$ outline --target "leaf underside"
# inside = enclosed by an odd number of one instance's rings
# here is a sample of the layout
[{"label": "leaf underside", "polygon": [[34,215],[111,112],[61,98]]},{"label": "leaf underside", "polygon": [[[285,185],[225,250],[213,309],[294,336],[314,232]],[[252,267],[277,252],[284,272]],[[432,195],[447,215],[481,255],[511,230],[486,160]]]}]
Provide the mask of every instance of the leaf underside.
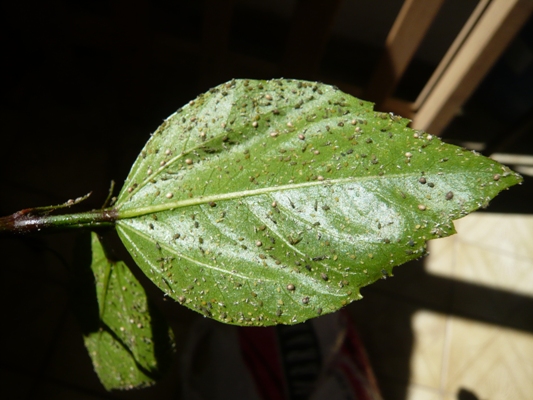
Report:
[{"label": "leaf underside", "polygon": [[[154,334],[154,324],[163,322],[158,318],[154,319],[154,311],[150,307],[143,288],[124,263],[109,261],[96,233],[92,233],[92,260],[91,267],[96,283],[96,293],[99,310],[100,325],[99,330],[84,335],[84,341],[100,381],[107,390],[116,389],[128,389],[147,386],[155,383],[170,360],[170,337],[162,338]],[[165,337],[164,329],[169,330],[165,325],[161,331]],[[158,354],[156,347],[163,345]],[[161,358],[166,359],[162,364]]]},{"label": "leaf underside", "polygon": [[452,221],[486,205],[500,191],[521,181],[521,176],[494,161],[458,147],[446,144],[428,134],[407,128],[408,120],[390,114],[374,112],[371,104],[348,95],[333,87],[317,83],[281,79],[270,81],[235,80],[212,89],[170,116],[153,135],[134,164],[117,201],[119,235],[141,269],[168,295],[190,308],[222,322],[241,325],[294,324],[335,310],[361,297],[359,289],[391,273],[393,267],[425,254],[426,241],[455,233]]}]

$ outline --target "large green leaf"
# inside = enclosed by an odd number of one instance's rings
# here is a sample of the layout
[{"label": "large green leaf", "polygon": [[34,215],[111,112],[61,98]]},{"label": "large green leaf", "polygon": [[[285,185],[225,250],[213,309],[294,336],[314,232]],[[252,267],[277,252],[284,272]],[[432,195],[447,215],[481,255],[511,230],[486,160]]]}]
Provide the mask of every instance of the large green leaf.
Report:
[{"label": "large green leaf", "polygon": [[107,258],[97,234],[92,233],[92,258],[91,267],[95,281],[99,320],[92,332],[85,332],[84,340],[97,375],[106,389],[127,389],[146,386],[155,383],[169,363],[171,355],[170,341],[168,327],[148,302],[144,289],[123,262],[115,262]]},{"label": "large green leaf", "polygon": [[501,190],[520,182],[521,178],[507,168],[478,154],[444,143],[428,134],[406,128],[408,121],[391,114],[374,112],[371,105],[324,84],[281,79],[270,81],[235,80],[212,89],[170,116],[152,136],[136,161],[117,202],[119,234],[141,269],[167,294],[192,309],[223,322],[245,325],[291,324],[334,311],[360,297],[359,289],[391,273],[393,267],[425,254],[425,241],[454,233],[453,221],[484,205]]}]

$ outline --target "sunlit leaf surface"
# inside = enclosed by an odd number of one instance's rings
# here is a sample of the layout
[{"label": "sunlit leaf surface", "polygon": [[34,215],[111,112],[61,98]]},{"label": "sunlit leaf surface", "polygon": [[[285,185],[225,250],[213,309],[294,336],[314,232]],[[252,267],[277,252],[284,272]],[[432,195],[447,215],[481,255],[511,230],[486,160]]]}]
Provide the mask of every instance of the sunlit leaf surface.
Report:
[{"label": "sunlit leaf surface", "polygon": [[249,325],[291,324],[334,311],[360,297],[359,289],[391,273],[393,267],[424,255],[427,240],[454,234],[453,221],[484,205],[500,191],[519,182],[521,178],[507,168],[485,157],[442,142],[426,133],[414,131],[406,127],[408,121],[392,114],[374,112],[371,105],[327,85],[293,80],[256,81],[236,80],[210,90],[169,117],[152,136],[136,161],[117,202],[119,217],[117,228],[121,238],[142,270],[167,294],[189,308],[226,323]]},{"label": "sunlit leaf surface", "polygon": [[143,288],[123,262],[113,262],[107,258],[97,235],[92,232],[92,261],[91,268],[95,278],[100,320],[99,329],[85,335],[84,340],[95,370],[106,389],[127,389],[151,385],[157,380],[170,358],[171,352],[165,324],[160,329],[163,338],[154,332],[156,323],[162,323],[158,318],[154,321],[154,312],[150,307]]}]

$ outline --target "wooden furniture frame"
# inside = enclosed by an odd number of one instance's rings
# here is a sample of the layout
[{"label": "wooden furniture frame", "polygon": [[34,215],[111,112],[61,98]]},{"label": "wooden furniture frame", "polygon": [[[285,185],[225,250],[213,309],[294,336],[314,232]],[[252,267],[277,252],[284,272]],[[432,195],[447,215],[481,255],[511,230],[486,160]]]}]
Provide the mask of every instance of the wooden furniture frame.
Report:
[{"label": "wooden furniture frame", "polygon": [[444,0],[406,0],[387,38],[384,53],[363,96],[377,102],[377,108],[393,111],[412,119],[411,127],[439,135],[458,112],[533,12],[533,0],[480,0],[477,6],[414,103],[407,103],[390,97],[399,82],[414,54]]}]

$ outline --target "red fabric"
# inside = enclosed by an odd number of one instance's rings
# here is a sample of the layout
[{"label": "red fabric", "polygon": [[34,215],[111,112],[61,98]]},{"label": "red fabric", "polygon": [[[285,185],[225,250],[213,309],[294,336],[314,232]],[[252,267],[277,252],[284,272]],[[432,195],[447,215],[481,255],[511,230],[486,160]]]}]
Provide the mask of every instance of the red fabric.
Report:
[{"label": "red fabric", "polygon": [[282,375],[281,362],[278,351],[276,332],[274,328],[239,328],[239,340],[242,356],[249,370],[253,376],[258,392],[264,400],[280,399],[284,399],[286,391],[284,384],[284,378]]}]

